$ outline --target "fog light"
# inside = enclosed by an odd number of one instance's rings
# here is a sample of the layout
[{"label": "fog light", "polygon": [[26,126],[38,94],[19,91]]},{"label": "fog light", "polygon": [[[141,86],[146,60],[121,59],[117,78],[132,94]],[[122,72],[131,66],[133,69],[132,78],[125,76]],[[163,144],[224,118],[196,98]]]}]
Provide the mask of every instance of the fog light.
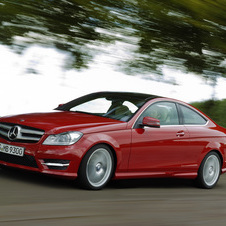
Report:
[{"label": "fog light", "polygon": [[52,159],[44,159],[44,162],[41,164],[46,166],[50,169],[62,170],[66,170],[68,168],[70,161],[68,160]]}]

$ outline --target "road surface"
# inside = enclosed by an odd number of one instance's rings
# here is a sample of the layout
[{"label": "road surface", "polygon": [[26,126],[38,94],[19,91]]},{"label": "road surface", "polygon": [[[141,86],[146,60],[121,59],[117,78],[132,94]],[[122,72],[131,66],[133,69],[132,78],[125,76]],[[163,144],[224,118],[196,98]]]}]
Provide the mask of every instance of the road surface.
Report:
[{"label": "road surface", "polygon": [[134,180],[113,181],[104,189],[100,191],[93,191],[81,190],[76,183],[70,181],[27,172],[10,169],[0,169],[0,226],[38,226],[61,225],[65,226],[69,225],[82,226],[140,226],[144,225],[165,226],[173,226],[208,225],[215,226],[226,225],[226,175],[222,175],[218,184],[215,188],[211,190],[199,189],[194,186],[192,181],[188,180],[170,179],[156,179]]}]

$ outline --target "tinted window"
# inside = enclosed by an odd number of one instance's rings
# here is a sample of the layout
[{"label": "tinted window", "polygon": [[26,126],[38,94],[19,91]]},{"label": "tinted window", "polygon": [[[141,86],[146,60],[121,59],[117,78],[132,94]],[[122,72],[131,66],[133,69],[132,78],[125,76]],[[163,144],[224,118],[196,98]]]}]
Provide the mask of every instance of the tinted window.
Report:
[{"label": "tinted window", "polygon": [[89,113],[107,117],[124,121],[128,120],[136,111],[138,108],[137,106],[130,102],[121,100],[119,101],[115,101],[109,100],[105,98],[99,98],[84,103],[71,108],[70,111],[81,112]]},{"label": "tinted window", "polygon": [[146,94],[127,93],[119,92],[98,92],[100,93],[95,93],[84,96],[76,99],[58,107],[57,110],[70,111],[96,115],[110,118],[123,121],[129,121],[141,106],[142,107],[148,100],[158,97]]},{"label": "tinted window", "polygon": [[184,124],[190,125],[188,124],[202,125],[206,124],[207,121],[198,113],[190,108],[186,107],[187,106],[180,105],[181,110],[183,115]]},{"label": "tinted window", "polygon": [[152,117],[160,120],[160,124],[163,125],[178,125],[179,123],[179,119],[176,105],[174,104],[176,103],[168,102],[158,102],[156,103],[155,103],[150,106],[144,111],[139,119],[139,123],[141,123],[144,117],[149,116],[147,117]]}]

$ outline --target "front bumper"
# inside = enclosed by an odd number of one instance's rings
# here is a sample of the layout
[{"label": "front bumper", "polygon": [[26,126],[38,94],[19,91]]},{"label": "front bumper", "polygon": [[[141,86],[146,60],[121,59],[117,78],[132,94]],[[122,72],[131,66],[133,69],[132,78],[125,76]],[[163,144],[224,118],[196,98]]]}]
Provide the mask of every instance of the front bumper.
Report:
[{"label": "front bumper", "polygon": [[80,163],[81,159],[81,152],[76,145],[68,146],[53,146],[43,145],[39,143],[33,144],[18,143],[14,142],[7,141],[0,137],[0,142],[5,144],[18,146],[26,148],[23,156],[17,156],[5,153],[0,152],[0,164],[11,167],[18,168],[26,170],[34,171],[46,174],[64,177],[76,178]]}]

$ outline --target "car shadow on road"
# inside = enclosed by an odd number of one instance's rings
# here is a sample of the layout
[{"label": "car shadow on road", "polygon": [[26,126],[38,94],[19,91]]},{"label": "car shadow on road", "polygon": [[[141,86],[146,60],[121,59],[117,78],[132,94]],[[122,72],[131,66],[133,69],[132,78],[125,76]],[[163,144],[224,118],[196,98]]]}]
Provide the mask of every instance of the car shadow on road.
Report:
[{"label": "car shadow on road", "polygon": [[126,189],[133,188],[192,188],[196,187],[195,182],[196,181],[188,179],[170,178],[148,178],[144,179],[134,179],[118,180],[114,180],[109,183],[108,187],[111,188],[119,189],[123,189],[128,188]]},{"label": "car shadow on road", "polygon": [[[6,167],[1,167],[0,172],[0,178],[26,183],[35,184],[43,186],[68,189],[69,188],[80,189],[78,182],[75,180],[71,180],[52,176],[44,175],[39,173],[28,171]],[[144,188],[190,188],[195,187],[194,180],[185,179],[171,178],[149,178],[147,179],[136,179],[114,180],[110,181],[106,188],[107,189],[123,189]]]},{"label": "car shadow on road", "polygon": [[59,188],[69,188],[76,187],[76,182],[73,180],[71,180],[63,178],[51,176],[46,175],[35,172],[18,169],[16,169],[9,167],[1,166],[0,171],[0,178],[17,181],[22,183],[35,184],[43,186]]}]

